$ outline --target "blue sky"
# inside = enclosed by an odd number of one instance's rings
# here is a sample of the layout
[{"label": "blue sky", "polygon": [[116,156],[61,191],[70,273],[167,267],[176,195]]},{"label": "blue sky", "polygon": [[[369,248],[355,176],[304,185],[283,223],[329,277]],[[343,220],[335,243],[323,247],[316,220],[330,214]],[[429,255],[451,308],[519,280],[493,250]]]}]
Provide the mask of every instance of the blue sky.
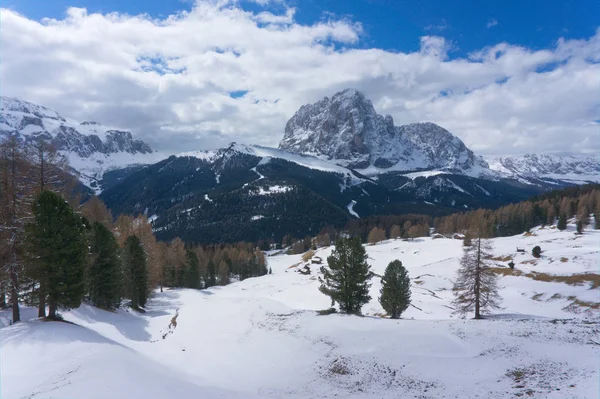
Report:
[{"label": "blue sky", "polygon": [[157,148],[172,152],[219,147],[233,141],[277,147],[287,121],[304,104],[315,102],[346,88],[359,89],[371,100],[377,112],[391,115],[396,125],[429,121],[448,129],[475,152],[487,156],[545,152],[600,153],[600,37],[600,0],[445,1],[439,0],[188,0],[0,0],[0,94],[43,104],[74,120],[94,120],[112,127],[127,129]]},{"label": "blue sky", "polygon": [[[333,17],[344,18],[363,24],[364,33],[357,47],[409,52],[419,49],[419,37],[425,35],[441,35],[453,44],[449,57],[464,57],[470,52],[491,44],[506,42],[534,49],[548,48],[560,37],[582,39],[593,35],[598,25],[600,14],[600,0],[507,0],[503,1],[469,0],[287,0],[285,5],[296,8],[295,20],[305,25]],[[144,13],[156,18],[161,18],[182,10],[191,10],[193,2],[186,0],[3,0],[1,4],[32,19],[53,18],[63,18],[68,7],[85,7],[90,12],[117,12],[135,15]],[[283,3],[272,1],[266,5],[244,0],[239,5],[247,10],[258,11],[262,10],[283,11]]]}]

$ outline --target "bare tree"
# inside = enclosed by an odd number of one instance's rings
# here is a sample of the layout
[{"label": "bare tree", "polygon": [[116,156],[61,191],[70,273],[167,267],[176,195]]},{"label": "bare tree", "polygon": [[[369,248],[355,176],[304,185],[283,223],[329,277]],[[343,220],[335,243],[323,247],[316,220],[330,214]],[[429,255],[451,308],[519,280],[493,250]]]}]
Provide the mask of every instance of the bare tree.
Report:
[{"label": "bare tree", "polygon": [[15,136],[11,137],[0,145],[0,247],[0,255],[4,261],[3,265],[4,273],[8,278],[13,322],[20,321],[19,299],[20,281],[23,277],[24,263],[22,248],[25,224],[31,216],[30,207],[32,200],[31,184],[27,177],[29,172],[29,165],[25,158],[18,141]]},{"label": "bare tree", "polygon": [[491,245],[488,240],[484,240],[480,237],[473,241],[473,245],[465,247],[461,263],[453,289],[455,296],[453,303],[455,309],[454,313],[461,315],[463,317],[468,313],[475,311],[475,319],[481,319],[483,314],[489,313],[492,309],[498,309],[501,299],[498,293],[498,277],[491,269],[487,259],[491,258]]}]

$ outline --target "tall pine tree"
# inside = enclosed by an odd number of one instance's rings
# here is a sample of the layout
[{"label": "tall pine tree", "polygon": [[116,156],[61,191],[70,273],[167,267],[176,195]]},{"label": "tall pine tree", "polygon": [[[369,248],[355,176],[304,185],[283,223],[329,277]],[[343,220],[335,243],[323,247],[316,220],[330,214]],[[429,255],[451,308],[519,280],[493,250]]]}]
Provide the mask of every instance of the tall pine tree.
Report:
[{"label": "tall pine tree", "polygon": [[410,304],[411,291],[410,290],[410,280],[406,269],[402,266],[402,262],[398,260],[394,260],[388,264],[382,279],[382,287],[380,291],[381,295],[379,301],[383,308],[393,320],[400,317],[403,312],[407,309]]},{"label": "tall pine tree", "polygon": [[186,252],[187,268],[187,276],[186,287],[191,288],[200,289],[200,275],[199,262],[198,258],[196,254],[193,250],[188,249]]},{"label": "tall pine tree", "polygon": [[561,213],[558,220],[557,227],[560,230],[565,230],[567,227],[567,218],[565,214],[563,213]]},{"label": "tall pine tree", "polygon": [[120,249],[116,240],[112,232],[102,222],[94,222],[92,226],[93,234],[91,250],[93,259],[91,265],[88,276],[89,294],[91,302],[96,306],[112,309],[118,308],[120,304],[122,288],[121,286],[122,278],[122,269],[120,253]]},{"label": "tall pine tree", "polygon": [[367,256],[359,237],[352,238],[343,238],[337,241],[334,249],[331,255],[327,258],[328,268],[322,266],[321,271],[324,277],[319,279],[321,283],[319,290],[326,295],[330,296],[333,303],[337,302],[342,312],[353,314],[359,314],[363,305],[370,301],[369,291],[370,285],[369,281],[373,275],[367,262]]},{"label": "tall pine tree", "polygon": [[57,194],[49,191],[42,191],[33,204],[34,222],[27,225],[27,244],[37,276],[48,298],[48,317],[52,319],[57,318],[57,309],[62,308],[74,308],[80,305],[85,293],[85,283],[84,279],[85,267],[88,252],[85,232],[84,221],[80,216],[76,214],[66,200]]},{"label": "tall pine tree", "polygon": [[124,255],[125,261],[127,288],[127,292],[130,299],[132,308],[137,309],[145,306],[148,295],[148,280],[146,260],[146,255],[140,240],[136,235],[128,236],[125,242]]}]

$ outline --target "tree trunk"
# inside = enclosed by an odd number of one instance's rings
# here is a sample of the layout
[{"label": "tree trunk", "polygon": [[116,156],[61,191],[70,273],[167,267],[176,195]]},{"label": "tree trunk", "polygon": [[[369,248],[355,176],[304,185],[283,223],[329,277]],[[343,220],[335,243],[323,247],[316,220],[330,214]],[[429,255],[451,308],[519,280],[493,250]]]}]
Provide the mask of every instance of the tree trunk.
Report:
[{"label": "tree trunk", "polygon": [[478,240],[477,257],[476,271],[475,280],[475,319],[481,319],[480,308],[480,268],[481,246],[481,239],[480,236]]},{"label": "tree trunk", "polygon": [[16,264],[16,254],[13,254],[13,263],[10,268],[11,291],[11,295],[12,315],[13,323],[20,321],[19,297],[18,284],[18,278],[16,270],[17,265]]},{"label": "tree trunk", "polygon": [[6,296],[6,291],[5,293],[6,286],[4,281],[3,281],[1,282],[0,283],[0,307],[1,309],[5,309],[7,307]]},{"label": "tree trunk", "polygon": [[38,317],[42,317],[42,318],[46,316],[46,297],[45,288],[42,282],[40,280],[39,294],[38,315]]},{"label": "tree trunk", "polygon": [[57,307],[56,301],[52,298],[50,297],[48,302],[49,306],[48,313],[48,318],[51,319],[56,319],[56,315]]}]

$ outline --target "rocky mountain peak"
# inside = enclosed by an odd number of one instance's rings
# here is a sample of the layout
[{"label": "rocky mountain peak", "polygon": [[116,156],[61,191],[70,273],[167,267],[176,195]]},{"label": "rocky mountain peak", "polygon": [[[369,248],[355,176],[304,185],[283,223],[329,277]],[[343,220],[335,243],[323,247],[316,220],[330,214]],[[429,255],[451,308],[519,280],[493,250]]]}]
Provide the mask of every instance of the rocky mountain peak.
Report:
[{"label": "rocky mountain peak", "polygon": [[487,163],[466,147],[462,141],[443,128],[431,122],[395,126],[391,115],[382,116],[376,112],[372,103],[365,95],[354,89],[346,89],[313,104],[303,105],[287,123],[283,139],[280,143],[279,148],[287,151],[320,156],[344,166],[380,173],[387,170],[410,171],[424,169],[440,169],[476,175],[490,173]]}]

